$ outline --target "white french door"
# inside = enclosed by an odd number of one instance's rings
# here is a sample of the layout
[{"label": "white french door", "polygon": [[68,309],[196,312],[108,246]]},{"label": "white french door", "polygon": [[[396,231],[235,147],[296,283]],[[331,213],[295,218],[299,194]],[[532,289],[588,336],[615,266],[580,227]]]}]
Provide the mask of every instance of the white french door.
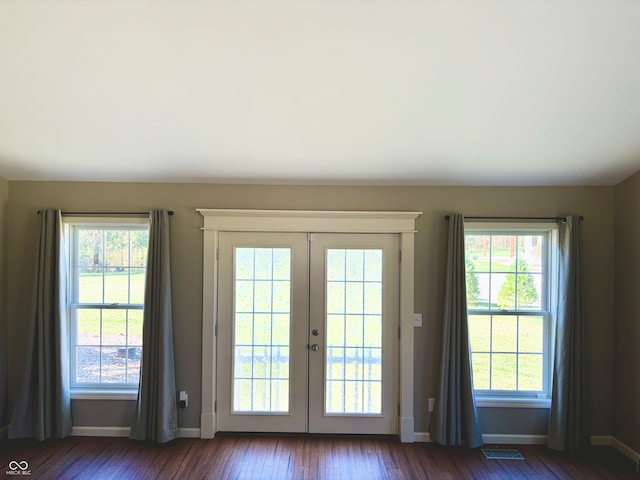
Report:
[{"label": "white french door", "polygon": [[390,434],[398,432],[398,341],[399,250],[397,234],[379,234],[221,233],[219,239],[217,398],[217,430],[224,431],[339,433],[369,433]]}]

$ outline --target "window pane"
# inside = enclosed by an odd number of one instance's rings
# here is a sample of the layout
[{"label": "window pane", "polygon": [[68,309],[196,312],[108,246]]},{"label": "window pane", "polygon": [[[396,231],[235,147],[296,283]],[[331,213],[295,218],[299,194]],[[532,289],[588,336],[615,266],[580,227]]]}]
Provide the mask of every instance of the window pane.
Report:
[{"label": "window pane", "polygon": [[139,229],[130,231],[130,265],[133,267],[146,267],[147,260],[148,238],[148,230],[142,230]]},{"label": "window pane", "polygon": [[91,383],[100,382],[100,347],[83,347],[76,347],[76,369],[75,382],[80,383]]},{"label": "window pane", "polygon": [[543,358],[541,354],[522,354],[518,356],[518,389],[528,391],[541,391],[543,384]]},{"label": "window pane", "polygon": [[346,282],[346,313],[364,313],[364,307],[363,303],[364,299],[364,284],[361,282]]},{"label": "window pane", "polygon": [[516,390],[516,354],[493,354],[491,357],[491,388],[497,390]]},{"label": "window pane", "polygon": [[469,324],[470,342],[472,351],[476,352],[480,351],[485,352],[491,352],[491,316],[474,315],[470,315],[468,320]]},{"label": "window pane", "polygon": [[126,345],[127,337],[127,310],[121,309],[102,309],[102,345]]},{"label": "window pane", "polygon": [[131,309],[127,311],[128,313],[128,345],[138,346],[142,346],[143,324],[143,310],[135,310]]},{"label": "window pane", "polygon": [[271,337],[271,314],[254,314],[253,337],[253,345],[271,345],[272,340]]},{"label": "window pane", "polygon": [[76,345],[90,345],[99,346],[101,343],[101,335],[100,310],[94,309],[80,309],[76,311]]},{"label": "window pane", "polygon": [[490,353],[472,353],[472,361],[473,381],[475,389],[486,390],[490,389]]},{"label": "window pane", "polygon": [[382,282],[382,250],[366,250],[364,254],[364,270],[365,268],[364,277],[364,281],[377,282]]},{"label": "window pane", "polygon": [[499,273],[496,274],[491,274],[491,308],[501,310],[513,310],[515,307],[516,296],[515,298],[515,274]]},{"label": "window pane", "polygon": [[528,352],[543,353],[544,324],[544,317],[532,316],[519,316],[519,323],[518,333],[519,343],[519,352]]},{"label": "window pane", "polygon": [[124,272],[114,268],[109,268],[105,270],[104,283],[104,287],[105,291],[104,300],[105,303],[116,303],[125,304],[129,302],[129,280],[128,269]]},{"label": "window pane", "polygon": [[465,235],[465,256],[466,272],[489,272],[489,267],[490,250],[489,247],[489,237],[486,235]]},{"label": "window pane", "polygon": [[510,271],[510,267],[515,259],[515,241],[516,237],[513,235],[491,235],[491,272],[502,273]]},{"label": "window pane", "polygon": [[78,265],[84,267],[88,267],[89,270],[94,269],[99,272],[104,264],[103,252],[104,254],[104,242],[103,231],[98,229],[80,229],[78,232],[78,250],[76,253],[78,260]]},{"label": "window pane", "polygon": [[521,235],[518,239],[518,256],[526,261],[530,272],[535,273],[539,273],[543,272],[543,248],[544,236],[540,235]]},{"label": "window pane", "polygon": [[517,308],[524,310],[540,310],[542,307],[542,275],[538,273],[534,274],[526,272],[518,273],[517,282]]},{"label": "window pane", "polygon": [[127,230],[107,230],[105,233],[105,266],[115,267],[115,271],[121,272],[122,271],[129,266],[129,235]]},{"label": "window pane", "polygon": [[364,317],[364,346],[369,347],[382,347],[382,315],[368,315]]},{"label": "window pane", "polygon": [[346,281],[364,281],[364,250],[355,250],[351,249],[346,251],[346,260],[345,258],[346,266]]},{"label": "window pane", "polygon": [[363,335],[364,317],[360,315],[346,315],[346,321],[345,346],[351,346],[358,347],[363,344]]},{"label": "window pane", "polygon": [[491,279],[491,275],[488,273],[466,273],[467,285],[467,300],[469,308],[478,309],[489,309]]},{"label": "window pane", "polygon": [[513,316],[492,316],[492,352],[517,352],[517,317]]},{"label": "window pane", "polygon": [[80,268],[78,271],[77,285],[78,283],[78,301],[81,303],[103,303],[104,281],[102,268],[95,269],[93,268]]},{"label": "window pane", "polygon": [[103,347],[101,350],[101,361],[102,365],[101,372],[101,383],[113,383],[122,384],[126,383],[126,363],[128,351],[126,347],[117,348],[115,347]]},{"label": "window pane", "polygon": [[138,383],[140,376],[140,364],[142,352],[142,347],[128,347],[127,366],[127,383]]},{"label": "window pane", "polygon": [[144,303],[145,281],[145,268],[131,268],[129,271],[130,276],[129,281],[130,290],[129,294],[130,296],[129,303],[134,304],[140,304],[140,305]]},{"label": "window pane", "polygon": [[341,346],[345,345],[345,315],[327,315],[327,346]]},{"label": "window pane", "polygon": [[273,265],[272,260],[272,249],[266,248],[256,248],[254,252],[254,279],[259,280],[271,280],[272,278]]}]

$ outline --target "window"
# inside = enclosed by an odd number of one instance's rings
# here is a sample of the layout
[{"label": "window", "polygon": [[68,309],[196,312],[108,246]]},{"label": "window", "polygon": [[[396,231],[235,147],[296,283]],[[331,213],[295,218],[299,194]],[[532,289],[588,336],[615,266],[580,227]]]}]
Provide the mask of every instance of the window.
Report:
[{"label": "window", "polygon": [[554,302],[553,289],[555,283],[554,264],[555,226],[530,226],[518,228],[512,225],[492,226],[478,224],[465,227],[465,255],[468,311],[474,387],[478,398],[548,398],[550,390],[550,356],[551,306]]},{"label": "window", "polygon": [[103,220],[73,218],[65,223],[68,242],[69,280],[70,380],[71,387],[94,390],[138,388],[142,344],[142,325],[148,237],[148,219]]}]

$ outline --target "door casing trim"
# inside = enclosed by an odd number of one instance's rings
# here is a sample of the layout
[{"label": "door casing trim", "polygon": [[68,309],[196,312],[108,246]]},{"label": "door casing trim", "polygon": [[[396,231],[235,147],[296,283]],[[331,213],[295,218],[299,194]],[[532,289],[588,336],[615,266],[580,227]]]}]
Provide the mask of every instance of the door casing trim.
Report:
[{"label": "door casing trim", "polygon": [[214,438],[216,431],[216,414],[215,410],[216,388],[216,354],[215,327],[217,323],[218,262],[217,257],[219,233],[225,231],[263,232],[338,233],[385,233],[398,234],[401,254],[400,271],[400,385],[399,397],[400,401],[400,441],[408,443],[414,442],[413,386],[414,382],[414,332],[413,317],[414,295],[414,249],[415,221],[423,212],[349,211],[256,210],[216,209],[197,208],[197,212],[203,216],[203,307],[202,330],[202,385],[200,438]]}]

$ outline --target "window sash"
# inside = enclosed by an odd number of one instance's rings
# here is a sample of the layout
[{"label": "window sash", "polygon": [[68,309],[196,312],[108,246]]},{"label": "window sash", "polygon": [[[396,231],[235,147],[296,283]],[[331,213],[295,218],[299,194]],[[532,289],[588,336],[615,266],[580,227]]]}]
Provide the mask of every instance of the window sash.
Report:
[{"label": "window sash", "polygon": [[[556,239],[556,224],[539,224],[534,227],[527,224],[490,224],[473,224],[469,226],[465,225],[465,237],[470,236],[496,235],[503,236],[513,235],[517,236],[534,235],[543,237],[540,293],[541,297],[539,307],[534,309],[528,308],[518,308],[514,303],[514,308],[492,308],[491,299],[498,294],[494,291],[489,291],[489,301],[488,308],[468,308],[468,316],[489,316],[492,327],[494,318],[502,316],[513,316],[519,318],[528,317],[542,317],[543,326],[542,353],[542,390],[480,389],[474,389],[478,398],[546,398],[550,395],[551,341],[551,327],[553,320],[551,312],[551,307],[556,299],[553,293],[556,281],[555,254],[552,249]],[[529,352],[519,351],[519,346],[516,342],[516,350],[507,352],[496,351],[490,343],[489,351],[481,350],[472,351],[472,366],[474,353],[483,353],[489,355],[489,366],[488,378],[491,383],[493,371],[494,359],[493,355],[500,354],[515,355],[516,369],[516,382],[518,382],[520,355],[532,354]],[[488,272],[479,273],[492,273],[490,268]],[[500,288],[498,285],[492,288]]]},{"label": "window sash", "polygon": [[[511,316],[518,317],[516,332],[516,349],[512,350],[494,348],[491,343],[489,349],[471,349],[472,363],[474,354],[495,355],[515,355],[515,361],[516,389],[519,380],[520,370],[520,356],[537,355],[542,355],[542,380],[541,389],[537,390],[491,388],[487,389],[475,388],[476,394],[480,396],[493,397],[540,397],[545,398],[549,395],[550,375],[550,357],[549,353],[550,337],[550,313],[545,311],[527,312],[512,312],[502,311],[498,312],[476,311],[469,311],[469,316],[477,316],[490,317],[491,325],[490,342],[493,342],[493,317],[506,317]],[[542,348],[541,352],[520,349],[520,334],[519,325],[521,317],[542,317]],[[488,377],[491,384],[494,364],[493,358],[490,357]]]},{"label": "window sash", "polygon": [[[140,231],[148,231],[148,218],[107,219],[75,218],[65,220],[65,233],[68,239],[67,251],[69,284],[68,299],[69,347],[70,360],[69,364],[70,384],[71,388],[87,391],[122,390],[130,390],[137,389],[139,381],[139,357],[141,350],[142,338],[140,333],[140,341],[132,343],[129,335],[132,321],[131,312],[139,312],[137,320],[141,326],[144,304],[136,302],[80,302],[79,297],[80,266],[79,261],[80,252],[79,235],[82,230],[107,231],[113,230]],[[103,346],[123,357],[125,380],[137,369],[135,382],[107,382],[103,381],[91,382],[76,381],[78,353],[84,348],[85,353],[93,349],[97,364],[99,379],[105,373],[103,367]],[[98,311],[99,329],[96,345],[78,344],[78,311]],[[120,328],[126,332],[124,343],[112,341],[106,344],[103,331],[104,312],[122,312],[125,322]],[[132,265],[129,257],[125,265],[120,265],[116,267],[124,267],[129,274],[131,268],[136,268],[146,275],[146,265]],[[131,301],[131,281],[128,275],[126,287],[127,300]],[[98,268],[103,269],[117,266],[108,265],[104,257]],[[105,246],[107,242],[103,241],[102,254],[106,254]],[[130,254],[132,244],[128,244]],[[132,242],[129,234],[127,241]],[[103,301],[105,291],[103,286]],[[146,250],[144,256],[146,263]]]}]

